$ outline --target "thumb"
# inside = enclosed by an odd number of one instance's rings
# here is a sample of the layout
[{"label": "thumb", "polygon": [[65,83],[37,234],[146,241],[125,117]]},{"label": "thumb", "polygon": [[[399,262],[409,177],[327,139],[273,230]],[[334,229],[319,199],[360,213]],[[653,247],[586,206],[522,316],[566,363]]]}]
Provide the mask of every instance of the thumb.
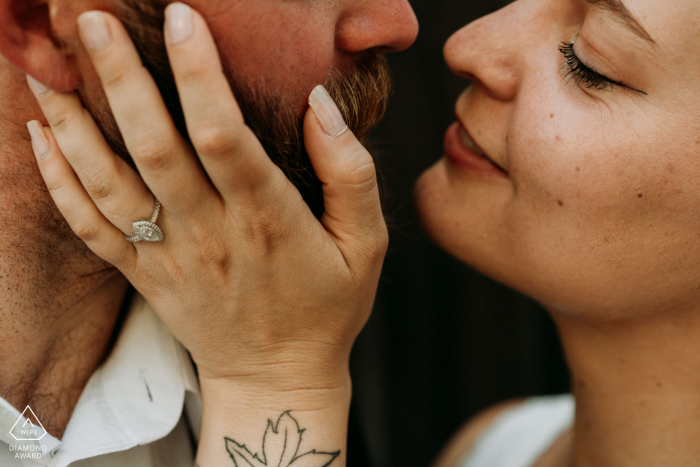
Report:
[{"label": "thumb", "polygon": [[385,247],[387,234],[386,224],[382,212],[375,167],[373,158],[348,128],[338,108],[324,87],[320,85],[314,89],[309,98],[310,109],[306,113],[304,124],[304,136],[306,148],[315,171],[323,184],[323,191],[325,212],[321,221],[326,229],[334,235],[343,243],[356,245],[360,244]]}]

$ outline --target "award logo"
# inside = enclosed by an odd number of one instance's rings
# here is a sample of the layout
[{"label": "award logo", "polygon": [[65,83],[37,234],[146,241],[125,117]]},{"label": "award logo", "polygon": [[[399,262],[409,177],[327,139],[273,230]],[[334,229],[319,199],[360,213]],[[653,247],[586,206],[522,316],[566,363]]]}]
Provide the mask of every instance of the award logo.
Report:
[{"label": "award logo", "polygon": [[20,459],[41,459],[47,451],[48,447],[38,442],[47,434],[45,429],[31,408],[27,406],[11,429],[10,434],[18,443],[9,445],[10,451],[15,451],[15,458]]},{"label": "award logo", "polygon": [[30,406],[27,406],[10,431],[10,433],[17,441],[37,441],[42,439],[47,433],[43,426],[32,410]]}]

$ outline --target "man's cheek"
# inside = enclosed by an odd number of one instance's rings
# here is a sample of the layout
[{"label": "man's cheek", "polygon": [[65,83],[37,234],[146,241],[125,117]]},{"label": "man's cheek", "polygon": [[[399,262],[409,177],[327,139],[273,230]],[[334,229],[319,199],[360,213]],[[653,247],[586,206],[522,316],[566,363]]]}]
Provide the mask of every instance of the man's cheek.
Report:
[{"label": "man's cheek", "polygon": [[286,100],[305,102],[311,90],[317,85],[325,82],[334,65],[335,56],[333,27],[292,15],[273,17],[275,21],[267,22],[260,20],[266,16],[259,16],[246,23],[243,18],[231,18],[227,20],[226,14],[213,20],[210,25],[225,63],[231,68],[235,68],[246,81],[260,83],[267,88],[277,90]]}]

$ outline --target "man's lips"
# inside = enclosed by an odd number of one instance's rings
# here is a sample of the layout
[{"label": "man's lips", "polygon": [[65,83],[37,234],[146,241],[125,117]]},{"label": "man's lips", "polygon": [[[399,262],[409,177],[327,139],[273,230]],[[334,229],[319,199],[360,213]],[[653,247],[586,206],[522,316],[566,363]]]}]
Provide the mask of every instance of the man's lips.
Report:
[{"label": "man's lips", "polygon": [[486,175],[496,175],[500,177],[508,177],[507,171],[494,162],[474,141],[460,122],[455,122],[448,130],[445,136],[445,140],[444,149],[447,156],[452,163],[457,166],[472,172],[477,172]]}]

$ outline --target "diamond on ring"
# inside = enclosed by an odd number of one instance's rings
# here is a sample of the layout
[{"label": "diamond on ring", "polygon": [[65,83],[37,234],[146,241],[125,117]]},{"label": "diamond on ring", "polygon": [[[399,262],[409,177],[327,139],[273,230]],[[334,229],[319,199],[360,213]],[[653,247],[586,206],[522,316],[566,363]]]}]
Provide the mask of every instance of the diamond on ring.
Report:
[{"label": "diamond on ring", "polygon": [[155,210],[150,220],[139,219],[132,224],[135,235],[133,236],[125,236],[126,240],[132,243],[136,243],[141,241],[150,242],[158,242],[162,241],[164,237],[162,231],[155,223],[157,220],[161,206],[159,201],[156,198],[155,203]]}]

